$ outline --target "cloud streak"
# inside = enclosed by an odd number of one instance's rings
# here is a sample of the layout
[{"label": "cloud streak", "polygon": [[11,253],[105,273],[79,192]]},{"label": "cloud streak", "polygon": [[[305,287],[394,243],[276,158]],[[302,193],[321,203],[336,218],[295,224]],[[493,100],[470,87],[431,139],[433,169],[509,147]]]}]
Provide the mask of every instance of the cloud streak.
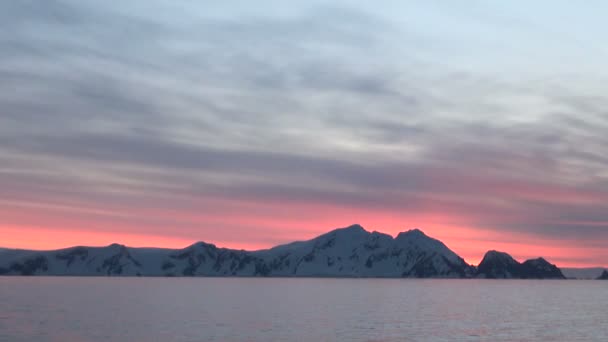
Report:
[{"label": "cloud streak", "polygon": [[[118,8],[87,1],[18,2],[0,4],[0,181],[4,231],[66,231],[104,233],[110,239],[120,239],[120,234],[174,237],[173,241],[202,240],[246,247],[262,247],[308,236],[356,221],[392,234],[415,225],[465,251],[470,261],[482,255],[489,242],[476,244],[474,235],[485,236],[498,246],[510,236],[522,240],[514,255],[528,255],[532,245],[565,263],[608,265],[608,255],[580,256],[585,246],[599,247],[608,240],[608,216],[607,99],[601,92],[602,73],[573,75],[566,69],[532,63],[515,67],[489,55],[462,59],[460,51],[484,49],[485,40],[470,40],[466,26],[446,42],[448,28],[428,28],[415,21],[397,21],[391,12],[367,8],[362,4],[300,4],[289,10],[277,6],[277,13],[261,13],[254,8],[210,10],[192,2],[179,7],[164,3],[133,2]],[[520,50],[536,53],[537,38],[548,34],[544,31],[521,42]],[[499,32],[503,26],[472,17],[491,32]],[[566,242],[572,247],[571,258],[556,251]],[[421,16],[434,16],[422,8],[408,8]],[[521,39],[517,32],[503,33],[506,40]],[[549,54],[568,49],[567,44],[549,50]],[[22,237],[13,244],[28,248]],[[494,69],[483,67],[489,61],[494,61]]]}]

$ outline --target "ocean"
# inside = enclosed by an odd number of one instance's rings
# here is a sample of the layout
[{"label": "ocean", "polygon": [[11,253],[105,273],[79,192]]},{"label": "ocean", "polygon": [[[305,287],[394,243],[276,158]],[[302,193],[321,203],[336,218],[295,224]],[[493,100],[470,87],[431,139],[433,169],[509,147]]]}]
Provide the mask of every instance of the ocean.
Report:
[{"label": "ocean", "polygon": [[92,277],[0,277],[0,341],[143,341],[608,341],[608,282],[567,280],[376,279],[295,278],[114,278]]}]

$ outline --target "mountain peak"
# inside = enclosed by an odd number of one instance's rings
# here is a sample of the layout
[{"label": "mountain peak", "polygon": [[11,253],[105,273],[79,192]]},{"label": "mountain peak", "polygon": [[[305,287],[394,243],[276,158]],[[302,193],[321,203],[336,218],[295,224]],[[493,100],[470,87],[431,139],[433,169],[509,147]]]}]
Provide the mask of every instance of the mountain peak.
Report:
[{"label": "mountain peak", "polygon": [[483,259],[477,268],[477,276],[484,278],[510,278],[533,279],[541,279],[545,278],[558,279],[563,279],[565,278],[559,269],[555,265],[551,264],[543,258],[530,259],[520,263],[514,259],[507,253],[491,250],[486,253]]},{"label": "mountain peak", "polygon": [[417,228],[415,228],[404,232],[400,232],[397,236],[397,238],[412,237],[428,237],[424,232]]},{"label": "mountain peak", "polygon": [[413,228],[413,229],[408,230],[406,233],[418,235],[421,235],[426,236],[426,234],[421,230],[417,228]]},{"label": "mountain peak", "polygon": [[511,261],[516,262],[514,258],[510,255],[508,253],[495,250],[490,250],[485,253],[485,254],[481,263],[498,260],[503,261]]},{"label": "mountain peak", "polygon": [[524,274],[524,278],[546,278],[565,279],[565,278],[560,269],[556,265],[552,264],[540,256],[539,258],[527,260],[520,265]]},{"label": "mountain peak", "polygon": [[193,249],[211,247],[215,247],[215,245],[207,243],[202,241],[198,241],[186,247],[185,249]]},{"label": "mountain peak", "polygon": [[357,224],[353,224],[347,227],[335,229],[334,231],[339,232],[351,232],[356,233],[363,232],[367,232],[361,225]]},{"label": "mountain peak", "polygon": [[527,263],[535,265],[551,265],[547,260],[541,257],[538,257],[538,258],[526,260],[525,263],[527,262]]},{"label": "mountain peak", "polygon": [[359,224],[353,224],[349,226],[344,229],[362,230],[366,230]]},{"label": "mountain peak", "polygon": [[477,268],[477,276],[484,278],[518,278],[520,274],[520,264],[507,253],[494,250],[489,250],[484,256]]}]

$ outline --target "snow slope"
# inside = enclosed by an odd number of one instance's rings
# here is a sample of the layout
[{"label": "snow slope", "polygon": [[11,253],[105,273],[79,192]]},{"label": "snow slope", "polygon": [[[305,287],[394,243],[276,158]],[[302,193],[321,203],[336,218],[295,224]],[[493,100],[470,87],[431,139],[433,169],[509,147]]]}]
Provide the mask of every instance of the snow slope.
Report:
[{"label": "snow slope", "polygon": [[[132,248],[117,244],[104,247],[75,247],[51,251],[0,250],[0,275],[67,275],[90,276],[265,276],[288,277],[368,277],[465,278],[479,276],[479,272],[441,242],[426,235],[418,229],[403,232],[394,238],[389,235],[377,232],[368,232],[358,224],[334,230],[307,241],[299,241],[265,250],[249,251],[219,248],[212,244],[199,242],[182,249]],[[540,268],[554,266],[536,260],[534,264]]]}]

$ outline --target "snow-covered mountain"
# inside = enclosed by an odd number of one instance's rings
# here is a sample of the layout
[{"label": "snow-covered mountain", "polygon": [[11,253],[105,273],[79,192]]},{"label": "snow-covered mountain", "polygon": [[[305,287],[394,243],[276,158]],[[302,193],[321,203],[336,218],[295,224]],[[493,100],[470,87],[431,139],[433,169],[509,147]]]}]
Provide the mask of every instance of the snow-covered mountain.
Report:
[{"label": "snow-covered mountain", "polygon": [[268,263],[267,275],[282,276],[324,276],[357,277],[465,277],[474,272],[473,268],[441,242],[428,236],[416,229],[401,233],[394,239],[389,235],[377,232],[370,233],[357,224],[349,227],[335,230],[311,240],[276,247],[266,251],[255,252],[252,254]]},{"label": "snow-covered mountain", "polygon": [[505,279],[565,279],[560,269],[554,265],[541,258],[527,260],[522,263],[518,262],[507,253],[491,250],[486,253],[483,259],[477,268],[477,272],[476,276],[480,278]]},{"label": "snow-covered mountain", "polygon": [[427,236],[422,231],[415,229],[400,233],[395,239],[389,235],[377,232],[369,232],[357,224],[347,227],[334,230],[310,240],[295,242],[265,250],[249,251],[219,248],[212,244],[199,242],[183,249],[133,248],[117,244],[104,247],[75,247],[51,251],[0,250],[0,275],[67,275],[90,276],[264,276],[287,277],[379,277],[452,278],[487,277],[502,278],[502,273],[512,277],[521,277],[522,269],[533,278],[554,275],[554,266],[541,259],[520,264],[504,253],[488,252],[478,270],[467,263],[440,241]]},{"label": "snow-covered mountain", "polygon": [[396,238],[377,232],[368,232],[358,224],[345,228],[337,229],[308,241],[296,242],[260,251],[248,251],[219,248],[214,245],[200,242],[179,250],[152,248],[131,248],[116,244],[105,247],[76,247],[52,251],[6,250],[0,252],[0,274],[11,275],[87,275],[160,276],[315,276],[340,277],[470,277],[475,270],[441,242],[428,236],[416,229],[401,233]]}]

